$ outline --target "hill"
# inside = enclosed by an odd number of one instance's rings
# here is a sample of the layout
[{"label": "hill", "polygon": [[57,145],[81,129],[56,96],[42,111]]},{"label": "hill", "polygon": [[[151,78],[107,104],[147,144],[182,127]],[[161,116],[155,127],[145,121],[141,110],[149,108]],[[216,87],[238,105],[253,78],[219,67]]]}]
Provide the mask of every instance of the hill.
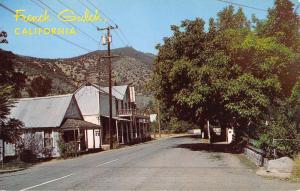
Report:
[{"label": "hill", "polygon": [[[104,86],[108,84],[108,76],[107,59],[99,59],[99,58],[106,55],[106,51],[95,51],[83,55],[71,58],[45,59],[18,55],[14,54],[15,65],[17,70],[24,72],[28,78],[28,82],[35,77],[40,75],[52,79],[53,83],[53,87],[51,93],[52,94],[72,93],[77,87],[85,81],[88,81],[92,83],[99,83],[99,70],[100,72],[100,84]],[[112,55],[119,55],[112,60],[113,82],[117,84],[131,84],[136,87],[136,91],[139,93],[145,93],[145,85],[150,78],[153,70],[153,63],[155,55],[138,51],[130,47],[126,47],[112,50]],[[0,49],[1,52],[5,51]]]}]

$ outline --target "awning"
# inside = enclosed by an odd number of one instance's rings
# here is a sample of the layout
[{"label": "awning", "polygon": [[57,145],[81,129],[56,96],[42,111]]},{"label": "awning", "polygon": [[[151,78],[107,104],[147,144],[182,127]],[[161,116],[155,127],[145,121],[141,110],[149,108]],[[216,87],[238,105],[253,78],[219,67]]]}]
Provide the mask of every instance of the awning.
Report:
[{"label": "awning", "polygon": [[100,129],[100,126],[86,121],[75,119],[66,119],[62,126],[61,125],[61,129],[79,129],[77,128],[82,129]]}]

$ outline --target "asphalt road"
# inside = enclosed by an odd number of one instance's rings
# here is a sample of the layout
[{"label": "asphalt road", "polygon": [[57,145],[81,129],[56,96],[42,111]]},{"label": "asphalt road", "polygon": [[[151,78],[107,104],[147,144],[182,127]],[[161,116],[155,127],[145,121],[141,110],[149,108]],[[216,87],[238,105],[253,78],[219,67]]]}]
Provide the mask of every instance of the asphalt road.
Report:
[{"label": "asphalt road", "polygon": [[219,152],[216,150],[207,151],[203,145],[199,144],[199,140],[191,137],[177,137],[164,139],[121,149],[86,155],[78,158],[66,160],[55,160],[34,166],[26,170],[13,173],[3,174],[0,175],[0,190],[201,190],[205,191],[218,190],[226,190],[230,191],[239,190],[246,191],[261,190],[265,191],[269,190],[276,191],[300,190],[300,185],[279,180],[265,178],[257,176],[253,170],[243,165],[235,155],[229,153]]}]

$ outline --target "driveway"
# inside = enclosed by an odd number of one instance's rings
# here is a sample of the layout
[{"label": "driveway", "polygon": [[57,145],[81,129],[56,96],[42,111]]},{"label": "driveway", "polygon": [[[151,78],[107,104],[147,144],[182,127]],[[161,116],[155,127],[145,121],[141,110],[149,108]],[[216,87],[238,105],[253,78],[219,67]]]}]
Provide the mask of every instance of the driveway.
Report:
[{"label": "driveway", "polygon": [[236,190],[249,191],[257,190],[268,191],[266,190],[279,191],[300,190],[300,184],[297,184],[279,180],[265,178],[257,176],[253,170],[241,163],[237,156],[229,153],[225,153],[217,149],[212,149],[208,150],[206,146],[200,143],[200,140],[195,137],[180,137],[168,138],[121,149],[86,155],[78,158],[66,160],[56,160],[41,164],[22,171],[0,175],[0,190],[199,190],[207,191],[210,190],[225,190],[232,191]]}]

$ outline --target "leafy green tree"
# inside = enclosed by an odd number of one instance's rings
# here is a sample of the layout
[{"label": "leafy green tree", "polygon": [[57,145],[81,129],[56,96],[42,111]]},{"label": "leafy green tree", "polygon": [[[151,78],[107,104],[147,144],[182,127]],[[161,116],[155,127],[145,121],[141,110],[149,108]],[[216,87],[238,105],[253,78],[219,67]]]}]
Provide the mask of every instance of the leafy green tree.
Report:
[{"label": "leafy green tree", "polygon": [[14,55],[10,52],[0,50],[0,59],[1,57],[0,64],[0,86],[2,86],[7,85],[12,86],[12,93],[11,91],[12,97],[21,97],[21,91],[25,86],[25,81],[27,77],[23,73],[15,71],[14,62]]},{"label": "leafy green tree", "polygon": [[[9,118],[10,110],[11,107],[13,107],[13,101],[11,98],[12,91],[12,87],[7,85],[5,86],[0,86],[0,138],[2,141],[2,146],[4,149],[4,142],[11,143],[17,143],[20,139],[21,131],[18,130],[24,125],[21,121],[14,119]],[[2,153],[2,154],[4,158],[4,153]]]},{"label": "leafy green tree", "polygon": [[298,80],[295,84],[292,90],[291,96],[288,98],[287,103],[287,104],[289,108],[288,112],[288,116],[294,121],[297,128],[297,133],[300,133],[300,80]]},{"label": "leafy green tree", "polygon": [[294,10],[294,4],[289,0],[275,0],[274,7],[270,9],[266,20],[256,20],[257,24],[256,30],[260,36],[275,37],[278,41],[286,46],[295,50],[300,51],[300,34],[299,30],[300,24],[299,16]]},{"label": "leafy green tree", "polygon": [[30,86],[27,91],[31,97],[38,97],[45,96],[51,92],[52,86],[52,80],[47,78],[41,77],[43,76],[39,76],[35,78],[34,78],[31,82]]},{"label": "leafy green tree", "polygon": [[159,51],[155,66],[155,71],[152,83],[155,91],[156,97],[160,100],[167,112],[181,120],[192,121],[197,124],[203,125],[208,120],[218,122],[224,130],[233,120],[238,122],[238,129],[242,132],[249,131],[249,127],[254,128],[262,124],[268,117],[269,107],[278,105],[283,96],[283,87],[286,83],[286,75],[291,63],[297,58],[291,49],[278,41],[275,37],[261,36],[257,35],[255,31],[251,31],[249,23],[240,8],[236,13],[231,5],[219,13],[216,23],[213,19],[210,19],[208,33],[204,29],[204,21],[198,18],[193,21],[189,20],[184,20],[180,26],[170,26],[173,32],[172,36],[164,39],[164,44],[156,46]]},{"label": "leafy green tree", "polygon": [[294,4],[289,0],[276,0],[273,8],[269,9],[269,12],[266,20],[261,20],[255,19],[256,25],[256,31],[259,36],[266,37],[270,37],[275,38],[277,42],[285,46],[294,52],[295,56],[299,58],[293,60],[286,63],[288,69],[281,75],[284,79],[283,84],[283,91],[285,96],[289,96],[294,85],[300,73],[300,63],[299,59],[300,47],[300,18],[298,14],[294,10]]},{"label": "leafy green tree", "polygon": [[[0,64],[0,138],[2,141],[2,148],[4,148],[4,142],[15,143],[20,139],[21,131],[18,130],[24,125],[18,120],[9,118],[10,110],[14,103],[11,97],[20,97],[21,95],[20,91],[24,87],[25,83],[26,76],[24,74],[15,71],[13,59],[13,54],[10,52],[0,51],[0,59],[1,57]],[[7,37],[7,34],[5,33],[4,37]],[[2,154],[4,159],[4,151]],[[3,42],[7,44],[7,41]]]},{"label": "leafy green tree", "polygon": [[231,5],[227,7],[224,10],[218,13],[218,21],[217,23],[219,30],[223,31],[227,29],[237,29],[246,28],[250,29],[250,23],[247,19],[241,8],[239,8],[237,12],[235,12],[234,7]]}]

